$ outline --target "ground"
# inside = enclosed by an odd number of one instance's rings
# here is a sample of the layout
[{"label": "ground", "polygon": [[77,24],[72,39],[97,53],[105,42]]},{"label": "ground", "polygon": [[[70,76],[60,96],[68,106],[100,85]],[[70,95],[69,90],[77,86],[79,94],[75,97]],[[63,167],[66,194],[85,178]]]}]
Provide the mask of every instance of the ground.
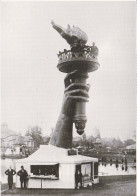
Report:
[{"label": "ground", "polygon": [[81,190],[47,190],[29,189],[21,190],[23,189],[18,189],[8,190],[8,186],[3,184],[2,185],[2,190],[1,195],[6,196],[16,195],[19,196],[19,195],[24,196],[28,195],[32,196],[36,195],[45,196],[136,196],[136,181],[132,179],[133,180],[115,182],[109,183],[107,183],[103,185],[100,184],[100,185],[90,188]]}]

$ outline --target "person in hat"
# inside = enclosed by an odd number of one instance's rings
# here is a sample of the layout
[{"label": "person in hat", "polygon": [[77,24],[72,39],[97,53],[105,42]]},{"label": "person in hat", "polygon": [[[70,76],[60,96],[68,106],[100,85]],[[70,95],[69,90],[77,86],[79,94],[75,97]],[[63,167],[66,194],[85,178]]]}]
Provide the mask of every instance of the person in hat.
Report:
[{"label": "person in hat", "polygon": [[[20,176],[21,188],[26,188],[26,183],[28,174],[26,170],[25,170],[23,166],[21,166],[21,171],[20,169],[17,173],[18,176]],[[24,183],[24,187],[23,185]]]},{"label": "person in hat", "polygon": [[16,173],[16,171],[12,169],[11,165],[8,170],[5,171],[5,174],[8,175],[8,181],[9,189],[12,189],[13,181],[13,177]]}]

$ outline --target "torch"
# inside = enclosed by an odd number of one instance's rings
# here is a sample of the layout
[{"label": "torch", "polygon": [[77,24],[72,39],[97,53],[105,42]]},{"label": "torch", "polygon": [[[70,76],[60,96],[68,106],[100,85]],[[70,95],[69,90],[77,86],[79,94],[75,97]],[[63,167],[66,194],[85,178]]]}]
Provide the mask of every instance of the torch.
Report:
[{"label": "torch", "polygon": [[[87,46],[86,44],[88,40],[88,37],[86,33],[78,27],[77,27],[73,25],[72,29],[69,24],[66,30],[65,28],[64,28],[52,21],[52,23],[51,21],[53,27],[67,42],[70,45],[71,49],[69,50],[64,49],[64,51],[63,52],[59,52],[58,57],[59,59],[57,67],[61,72],[69,73],[77,69],[77,73],[73,79],[74,84],[75,83],[86,84],[86,80],[88,77],[88,73],[97,70],[99,66],[98,59],[97,60],[98,53],[98,49],[95,45],[95,43],[94,42],[92,46]],[[75,110],[73,118],[73,121],[77,130],[78,134],[83,134],[85,128],[85,124],[87,120],[85,112],[86,110],[86,103],[84,102],[76,102],[75,106]]]},{"label": "torch", "polygon": [[[73,80],[74,83],[82,84],[86,84],[86,81],[88,77],[88,73],[94,71],[98,69],[99,65],[97,58],[98,53],[98,49],[95,45],[95,43],[93,43],[93,46],[87,46],[75,48],[75,50],[73,49],[69,50],[65,50],[62,52],[61,52],[58,54],[59,60],[57,67],[61,72],[69,73],[75,70],[77,70],[77,72],[74,77]],[[86,112],[86,103],[81,101],[77,101],[75,104],[75,108],[74,112],[73,121],[75,124],[76,129],[78,134],[81,135],[84,133],[85,125],[87,121]]]}]

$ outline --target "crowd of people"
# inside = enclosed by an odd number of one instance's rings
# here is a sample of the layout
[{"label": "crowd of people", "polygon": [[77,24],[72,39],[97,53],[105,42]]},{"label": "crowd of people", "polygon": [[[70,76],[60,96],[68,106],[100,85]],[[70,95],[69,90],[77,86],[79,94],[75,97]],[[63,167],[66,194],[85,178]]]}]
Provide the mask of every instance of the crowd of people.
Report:
[{"label": "crowd of people", "polygon": [[[115,167],[118,169],[119,165],[121,166],[121,169],[127,171],[128,167],[128,159],[126,157],[122,157],[122,159],[117,159],[119,158],[111,159],[113,158],[107,159],[106,157],[102,157],[100,160],[100,161],[102,164],[103,165],[106,167],[106,166],[109,162],[111,167],[113,163],[114,165],[115,163]],[[134,163],[136,163],[136,158],[134,158]]]},{"label": "crowd of people", "polygon": [[[119,164],[126,164],[127,166],[128,161],[126,157],[121,158],[123,159],[114,158],[116,159],[109,158],[111,159],[107,159],[107,157],[102,157],[100,160],[100,162],[104,163],[108,163],[112,164],[115,163],[116,165]],[[134,159],[134,163],[136,163],[136,159]]]}]

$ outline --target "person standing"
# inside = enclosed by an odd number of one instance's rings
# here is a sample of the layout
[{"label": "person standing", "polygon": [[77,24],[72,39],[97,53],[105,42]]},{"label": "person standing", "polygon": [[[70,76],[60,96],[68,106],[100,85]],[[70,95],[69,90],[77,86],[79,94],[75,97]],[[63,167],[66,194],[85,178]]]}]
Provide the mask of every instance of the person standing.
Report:
[{"label": "person standing", "polygon": [[122,161],[122,165],[124,163],[124,159],[122,157],[121,163]]},{"label": "person standing", "polygon": [[78,189],[82,188],[82,173],[78,170],[75,175],[76,185],[76,189]]},{"label": "person standing", "polygon": [[12,189],[13,181],[13,175],[17,174],[16,173],[16,171],[11,168],[11,165],[8,170],[5,171],[5,174],[8,175],[8,181],[9,189]]},{"label": "person standing", "polygon": [[[23,166],[21,166],[21,171],[20,169],[17,173],[18,176],[20,176],[21,188],[26,188],[26,182],[28,174],[26,170],[25,170]],[[24,187],[23,185],[24,183]]]},{"label": "person standing", "polygon": [[116,158],[116,165],[118,165],[118,158]]},{"label": "person standing", "polygon": [[125,165],[127,165],[127,158],[125,156]]}]

